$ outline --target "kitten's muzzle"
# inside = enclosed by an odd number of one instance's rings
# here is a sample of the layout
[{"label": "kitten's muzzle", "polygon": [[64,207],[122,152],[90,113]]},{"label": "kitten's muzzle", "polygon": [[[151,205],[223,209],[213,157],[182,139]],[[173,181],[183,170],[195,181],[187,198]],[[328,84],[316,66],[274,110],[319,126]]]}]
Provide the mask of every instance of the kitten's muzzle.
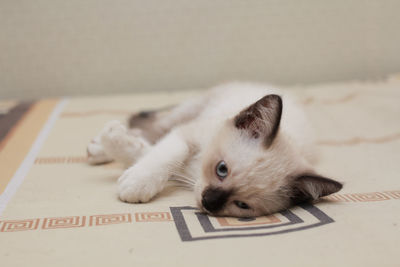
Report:
[{"label": "kitten's muzzle", "polygon": [[226,203],[231,193],[231,192],[220,189],[218,188],[208,187],[203,191],[202,196],[202,201],[201,201],[203,208],[210,212],[216,212],[222,209]]}]

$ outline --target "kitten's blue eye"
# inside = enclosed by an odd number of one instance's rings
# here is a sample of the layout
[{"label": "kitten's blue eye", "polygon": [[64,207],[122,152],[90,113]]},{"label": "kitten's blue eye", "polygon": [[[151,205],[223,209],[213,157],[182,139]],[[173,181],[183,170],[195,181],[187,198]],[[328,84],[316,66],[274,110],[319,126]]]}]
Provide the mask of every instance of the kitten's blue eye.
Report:
[{"label": "kitten's blue eye", "polygon": [[224,161],[221,161],[217,164],[216,169],[216,173],[217,175],[221,180],[225,178],[228,174],[228,168],[225,162]]},{"label": "kitten's blue eye", "polygon": [[239,201],[234,201],[235,205],[240,208],[243,209],[250,209],[250,208],[246,203]]}]

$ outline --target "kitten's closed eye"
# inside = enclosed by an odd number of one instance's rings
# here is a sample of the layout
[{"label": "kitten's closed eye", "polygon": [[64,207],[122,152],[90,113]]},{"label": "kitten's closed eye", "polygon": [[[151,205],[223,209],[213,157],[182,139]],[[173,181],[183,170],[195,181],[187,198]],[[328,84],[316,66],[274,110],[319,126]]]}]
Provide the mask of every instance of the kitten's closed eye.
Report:
[{"label": "kitten's closed eye", "polygon": [[241,201],[234,201],[235,205],[240,208],[243,209],[250,209],[250,207],[245,203]]},{"label": "kitten's closed eye", "polygon": [[217,164],[216,169],[215,171],[218,177],[221,181],[226,178],[226,177],[228,174],[228,168],[225,162],[223,160],[221,161]]}]

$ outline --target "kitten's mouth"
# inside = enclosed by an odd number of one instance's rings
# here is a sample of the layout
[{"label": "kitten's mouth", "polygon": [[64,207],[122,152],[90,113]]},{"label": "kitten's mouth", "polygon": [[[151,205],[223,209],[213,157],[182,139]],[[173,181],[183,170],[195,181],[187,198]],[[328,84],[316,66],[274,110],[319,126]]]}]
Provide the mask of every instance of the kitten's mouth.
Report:
[{"label": "kitten's mouth", "polygon": [[205,213],[211,215],[211,213],[207,210],[201,205],[199,206],[198,207],[200,211],[200,212]]},{"label": "kitten's mouth", "polygon": [[200,204],[199,206],[198,204],[198,207],[201,213],[208,214],[206,215],[212,216],[216,216],[214,217],[221,216],[217,214],[219,213],[211,212],[206,209]]},{"label": "kitten's mouth", "polygon": [[231,194],[231,191],[227,191],[217,187],[207,186],[202,193],[201,198],[201,205],[204,209],[210,213],[216,213],[223,209],[226,204],[227,201]]},{"label": "kitten's mouth", "polygon": [[199,199],[195,202],[197,202],[197,207],[201,213],[204,213],[210,215],[214,215],[214,216],[216,215],[206,209],[202,204],[201,201],[202,203],[201,198],[199,201]]}]

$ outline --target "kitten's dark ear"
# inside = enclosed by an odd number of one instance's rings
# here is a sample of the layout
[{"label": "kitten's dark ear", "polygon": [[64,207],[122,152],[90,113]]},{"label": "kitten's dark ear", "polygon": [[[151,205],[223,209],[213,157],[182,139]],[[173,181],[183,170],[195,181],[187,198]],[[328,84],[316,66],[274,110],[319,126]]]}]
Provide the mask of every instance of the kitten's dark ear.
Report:
[{"label": "kitten's dark ear", "polygon": [[343,186],[342,184],[334,180],[320,176],[316,175],[302,175],[297,177],[292,181],[291,194],[291,201],[293,205],[304,202],[307,202],[315,200],[321,197],[326,196],[339,191]]},{"label": "kitten's dark ear", "polygon": [[281,97],[277,95],[272,94],[265,96],[249,107],[240,112],[234,119],[234,121],[236,128],[245,130],[254,138],[263,138],[264,142],[267,147],[271,144],[277,134],[279,127],[281,119],[282,111],[282,101]]}]

